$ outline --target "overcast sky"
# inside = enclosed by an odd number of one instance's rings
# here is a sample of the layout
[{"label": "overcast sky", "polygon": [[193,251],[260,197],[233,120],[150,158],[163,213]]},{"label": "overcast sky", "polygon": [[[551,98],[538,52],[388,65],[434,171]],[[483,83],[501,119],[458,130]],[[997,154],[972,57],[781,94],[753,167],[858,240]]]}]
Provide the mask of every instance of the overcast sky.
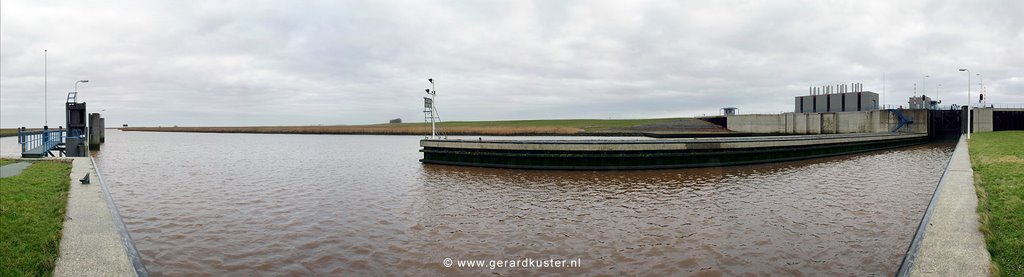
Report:
[{"label": "overcast sky", "polygon": [[[91,113],[102,111],[110,127],[126,123],[134,126],[315,125],[380,123],[396,117],[409,122],[422,121],[422,97],[429,77],[437,80],[437,105],[443,120],[676,117],[718,113],[719,107],[736,106],[743,113],[792,111],[793,96],[806,94],[809,86],[861,82],[867,90],[881,92],[885,73],[886,104],[905,105],[915,86],[947,104],[966,102],[967,74],[956,70],[964,67],[981,74],[991,103],[1024,103],[1024,1],[561,1],[6,1],[0,2],[0,127],[41,126],[44,120],[44,49],[48,50],[48,96],[50,126],[64,125],[63,101],[78,79],[91,80],[78,88]],[[972,75],[973,92],[977,94],[979,78]]]}]

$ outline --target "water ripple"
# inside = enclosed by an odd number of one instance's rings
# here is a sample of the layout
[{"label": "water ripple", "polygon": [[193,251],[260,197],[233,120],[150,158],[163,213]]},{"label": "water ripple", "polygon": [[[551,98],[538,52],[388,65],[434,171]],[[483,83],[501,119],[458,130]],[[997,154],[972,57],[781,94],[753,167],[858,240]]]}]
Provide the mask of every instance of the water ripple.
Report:
[{"label": "water ripple", "polygon": [[[701,169],[616,172],[527,171],[456,167],[419,164],[418,137],[155,133],[110,131],[104,148],[95,155],[145,263],[153,275],[478,275],[482,274],[627,275],[890,275],[895,272],[951,150],[951,144],[936,144],[834,158],[765,165]],[[511,259],[582,258],[582,268],[512,269],[455,269],[442,266],[442,259]]]}]

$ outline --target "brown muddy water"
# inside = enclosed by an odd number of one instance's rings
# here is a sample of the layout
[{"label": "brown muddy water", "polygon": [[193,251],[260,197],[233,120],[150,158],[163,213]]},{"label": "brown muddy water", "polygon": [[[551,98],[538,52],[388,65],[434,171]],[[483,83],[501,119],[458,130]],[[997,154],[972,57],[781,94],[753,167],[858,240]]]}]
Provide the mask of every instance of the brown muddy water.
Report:
[{"label": "brown muddy water", "polygon": [[[417,136],[278,135],[120,132],[111,130],[102,150],[93,154],[149,271],[155,276],[172,275],[485,275],[561,274],[570,275],[892,275],[897,269],[953,148],[949,142],[838,157],[764,165],[699,169],[604,172],[535,171],[421,165]],[[578,259],[580,267],[558,268],[474,268],[444,267],[444,259],[464,260]]]}]

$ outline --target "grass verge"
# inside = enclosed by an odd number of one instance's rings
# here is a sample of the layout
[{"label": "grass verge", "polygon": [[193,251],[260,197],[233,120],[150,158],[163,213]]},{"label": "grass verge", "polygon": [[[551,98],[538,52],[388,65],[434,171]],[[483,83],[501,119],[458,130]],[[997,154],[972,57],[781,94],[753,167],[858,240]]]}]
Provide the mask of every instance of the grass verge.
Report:
[{"label": "grass verge", "polygon": [[70,179],[71,164],[67,162],[51,161],[37,161],[18,175],[0,179],[0,239],[0,276],[51,276],[59,253],[59,245],[64,218]]},{"label": "grass verge", "polygon": [[17,162],[16,160],[8,159],[0,159],[0,166],[3,166],[9,164],[15,163]]},{"label": "grass verge", "polygon": [[[18,134],[18,128],[0,128],[0,137],[17,136]],[[42,130],[41,128],[29,128],[25,130],[27,131],[31,131]]]},{"label": "grass verge", "polygon": [[979,198],[978,211],[987,247],[998,270],[1003,276],[1024,276],[1024,131],[1003,131],[999,132],[977,133],[972,135],[969,147],[972,165],[975,175],[975,183]]},{"label": "grass verge", "polygon": [[17,135],[18,131],[18,129],[14,128],[0,128],[0,137],[15,136]]}]

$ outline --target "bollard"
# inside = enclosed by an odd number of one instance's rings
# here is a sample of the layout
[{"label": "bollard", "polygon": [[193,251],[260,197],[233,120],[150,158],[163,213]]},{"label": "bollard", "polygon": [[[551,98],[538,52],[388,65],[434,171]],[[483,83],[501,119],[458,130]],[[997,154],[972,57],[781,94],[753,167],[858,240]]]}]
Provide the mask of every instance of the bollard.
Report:
[{"label": "bollard", "polygon": [[48,126],[44,126],[41,136],[42,140],[41,141],[42,145],[50,145],[50,138],[48,130]]},{"label": "bollard", "polygon": [[26,128],[24,127],[20,127],[18,130],[18,142],[21,147],[21,151],[24,153],[26,150],[25,139],[25,135],[24,133]]},{"label": "bollard", "polygon": [[99,119],[99,131],[98,129],[99,140],[100,144],[105,143],[105,118],[101,117]]}]

